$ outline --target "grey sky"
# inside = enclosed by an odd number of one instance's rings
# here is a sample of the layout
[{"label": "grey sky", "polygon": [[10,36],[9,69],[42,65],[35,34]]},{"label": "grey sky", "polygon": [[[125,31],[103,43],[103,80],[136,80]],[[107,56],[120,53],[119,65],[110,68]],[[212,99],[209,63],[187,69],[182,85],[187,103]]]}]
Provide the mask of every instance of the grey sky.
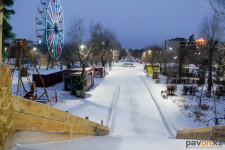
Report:
[{"label": "grey sky", "polygon": [[[195,34],[195,38],[198,37],[196,28],[202,19],[207,14],[213,13],[209,4],[209,0],[60,0],[63,8],[65,24],[65,33],[72,16],[79,16],[84,18],[86,27],[90,25],[91,21],[99,21],[105,25],[115,31],[123,48],[142,48],[147,45],[156,44],[161,44],[162,39],[169,39],[177,37],[181,37],[188,38],[191,34]],[[10,22],[13,27],[13,32],[17,34],[17,38],[23,38],[37,40],[36,35],[36,25],[35,20],[37,11],[37,7],[39,4],[39,0],[14,0],[14,4],[13,8],[16,12],[16,14],[11,16]]]}]

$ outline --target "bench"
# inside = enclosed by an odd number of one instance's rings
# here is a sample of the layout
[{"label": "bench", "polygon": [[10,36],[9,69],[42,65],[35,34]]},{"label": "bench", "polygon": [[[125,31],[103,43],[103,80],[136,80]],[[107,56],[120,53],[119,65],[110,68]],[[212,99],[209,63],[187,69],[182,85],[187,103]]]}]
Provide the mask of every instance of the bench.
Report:
[{"label": "bench", "polygon": [[136,67],[132,64],[134,63],[124,63],[122,67]]}]

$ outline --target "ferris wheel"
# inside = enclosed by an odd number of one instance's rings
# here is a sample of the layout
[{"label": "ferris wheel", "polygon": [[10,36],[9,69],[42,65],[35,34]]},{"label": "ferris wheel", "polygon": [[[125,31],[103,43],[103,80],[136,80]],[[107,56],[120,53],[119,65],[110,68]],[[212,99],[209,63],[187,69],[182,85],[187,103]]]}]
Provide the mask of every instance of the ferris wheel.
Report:
[{"label": "ferris wheel", "polygon": [[53,59],[58,59],[60,56],[63,50],[64,40],[64,21],[63,10],[61,4],[59,0],[40,0],[40,4],[37,8],[36,27],[36,36],[38,37],[40,46],[40,50],[45,50],[43,49],[47,48],[49,53]]}]

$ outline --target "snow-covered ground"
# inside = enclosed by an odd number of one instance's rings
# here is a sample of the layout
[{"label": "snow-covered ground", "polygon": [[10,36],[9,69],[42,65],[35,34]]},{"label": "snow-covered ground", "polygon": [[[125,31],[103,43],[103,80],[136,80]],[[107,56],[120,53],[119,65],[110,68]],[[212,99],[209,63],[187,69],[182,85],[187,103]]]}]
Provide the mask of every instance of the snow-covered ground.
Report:
[{"label": "snow-covered ground", "polygon": [[[215,109],[214,105],[213,92],[212,94],[212,98],[210,98],[206,97],[207,85],[206,83],[203,87],[202,101],[201,104],[202,105],[206,107],[199,107],[200,98],[201,94],[202,87],[198,87],[198,92],[197,92],[193,95],[194,94],[190,95],[188,91],[187,95],[183,95],[183,91],[182,90],[184,85],[182,84],[178,84],[178,91],[176,92],[177,96],[170,96],[169,95],[168,100],[173,102],[174,103],[170,105],[176,105],[171,107],[174,108],[173,107],[177,106],[179,109],[179,111],[183,113],[185,117],[193,126],[198,127],[203,127],[207,126],[207,122],[211,127],[211,125],[215,125],[215,120],[211,120],[209,119],[215,118]],[[225,99],[224,95],[219,98],[215,95],[216,106],[217,118],[225,118]],[[162,89],[164,86],[164,91],[166,88],[166,76],[160,75],[160,82],[164,84],[154,84],[155,82],[156,80],[149,79],[149,82],[152,82],[154,85],[154,87],[161,86]],[[219,121],[220,125],[225,125],[225,119],[220,119]],[[184,86],[196,86],[197,88],[197,84],[187,84]],[[216,90],[215,88],[214,86],[214,90]],[[210,120],[209,122],[207,121]]]},{"label": "snow-covered ground", "polygon": [[[54,97],[54,92],[57,91],[60,100],[54,107],[78,116],[81,117],[89,116],[89,120],[100,123],[102,119],[105,125],[109,125],[111,133],[107,136],[99,137],[92,137],[81,139],[77,139],[69,141],[44,143],[42,144],[22,145],[18,145],[16,149],[19,150],[49,149],[70,150],[76,149],[87,150],[97,150],[95,149],[104,150],[114,150],[118,149],[123,150],[150,149],[186,149],[186,140],[178,140],[175,138],[177,130],[193,128],[195,126],[192,121],[190,123],[171,99],[163,99],[161,96],[160,91],[165,89],[165,84],[155,84],[155,81],[146,77],[143,69],[143,65],[135,62],[135,67],[121,67],[122,63],[115,64],[111,72],[110,70],[108,75],[103,78],[95,79],[95,86],[91,88],[91,90],[86,93],[86,98],[83,99],[75,97],[68,92],[63,90],[63,84],[61,83],[51,87],[47,88],[50,97]],[[11,86],[14,93],[16,85]],[[40,93],[43,88],[37,88]]]}]

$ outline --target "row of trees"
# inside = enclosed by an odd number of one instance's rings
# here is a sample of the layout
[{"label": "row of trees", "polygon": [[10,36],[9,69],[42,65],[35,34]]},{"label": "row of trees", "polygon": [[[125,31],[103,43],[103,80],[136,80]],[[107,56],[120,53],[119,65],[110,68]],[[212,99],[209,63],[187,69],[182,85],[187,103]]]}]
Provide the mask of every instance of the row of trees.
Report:
[{"label": "row of trees", "polygon": [[[207,55],[196,55],[197,45],[194,38],[194,35],[190,36],[186,47],[178,49],[175,53],[168,51],[161,51],[161,48],[158,46],[149,46],[145,48],[145,51],[142,56],[142,60],[146,63],[152,63],[150,64],[158,63],[162,66],[164,66],[164,73],[171,77],[171,70],[176,70],[176,67],[167,66],[168,63],[171,62],[175,55],[178,60],[178,69],[179,77],[178,84],[181,80],[183,64],[187,64],[187,65],[192,63],[200,67],[199,77],[200,79],[198,83],[200,85],[205,84],[206,76],[207,71],[208,73],[208,82],[207,96],[211,98],[212,88],[213,82],[218,85],[222,85],[224,91],[225,87],[225,82],[223,79],[225,71],[225,52],[224,54],[225,47],[223,43],[218,41],[223,40],[224,25],[225,17],[225,0],[211,0],[210,3],[214,11],[213,15],[208,15],[204,17],[197,28],[198,33],[199,37],[203,37],[207,42],[205,49]],[[213,76],[212,74],[213,70],[215,73],[215,80],[213,80]],[[213,62],[216,62],[217,68],[213,67]]]},{"label": "row of trees", "polygon": [[66,42],[64,50],[61,59],[61,61],[65,63],[66,64],[72,64],[73,67],[75,67],[75,62],[80,62],[80,66],[82,67],[81,82],[81,93],[81,97],[84,97],[84,75],[85,69],[89,64],[93,65],[97,65],[105,67],[105,66],[108,62],[110,69],[111,67],[113,49],[114,50],[118,49],[118,46],[119,42],[114,31],[112,31],[109,27],[105,27],[101,22],[91,22],[90,26],[87,28],[85,27],[83,18],[79,17],[74,17],[71,21],[68,28],[66,36]]},{"label": "row of trees", "polygon": [[[198,32],[198,34],[202,37],[207,40],[207,44],[206,48],[207,52],[207,57],[201,61],[200,66],[200,71],[199,78],[200,76],[199,85],[203,85],[206,77],[205,78],[205,74],[208,70],[208,82],[207,97],[211,97],[213,82],[217,84],[218,85],[222,85],[224,90],[225,86],[223,78],[225,72],[224,65],[225,64],[224,57],[224,44],[219,41],[221,41],[223,37],[225,16],[224,17],[225,9],[225,1],[223,0],[211,0],[210,2],[211,6],[214,11],[215,12],[211,15],[206,15],[201,22],[197,28]],[[215,61],[217,66],[217,67],[213,66],[213,61]],[[215,80],[213,80],[213,76],[212,71],[216,72],[214,74]]]},{"label": "row of trees", "polygon": [[115,50],[119,48],[118,47],[119,42],[114,31],[113,31],[109,28],[104,26],[101,22],[92,22],[88,28],[85,27],[83,18],[78,17],[74,17],[71,21],[68,28],[66,36],[66,41],[65,48],[62,55],[61,60],[66,64],[70,63],[73,66],[75,66],[74,62],[78,62],[79,61],[84,63],[83,60],[87,59],[88,60],[85,64],[87,65],[87,63],[104,66],[109,62],[110,58],[111,57],[109,57],[112,52],[111,50]]}]

